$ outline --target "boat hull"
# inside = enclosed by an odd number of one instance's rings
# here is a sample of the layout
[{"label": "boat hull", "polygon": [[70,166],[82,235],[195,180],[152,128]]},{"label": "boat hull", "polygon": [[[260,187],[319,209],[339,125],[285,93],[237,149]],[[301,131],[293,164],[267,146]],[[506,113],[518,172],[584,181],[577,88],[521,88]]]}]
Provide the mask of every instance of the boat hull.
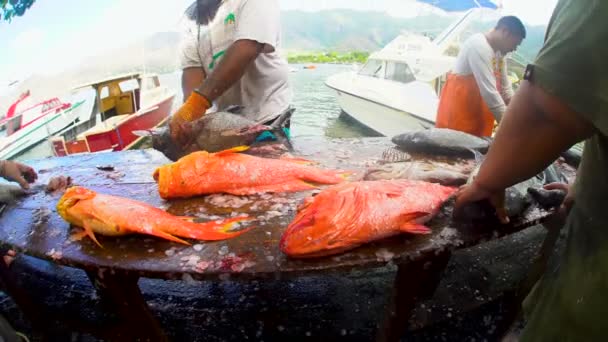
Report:
[{"label": "boat hull", "polygon": [[339,105],[344,113],[357,122],[381,135],[391,137],[405,132],[409,130],[417,130],[423,128],[433,127],[434,123],[401,110],[384,105],[368,99],[351,94],[347,92],[336,89],[330,86],[337,94],[336,98]]},{"label": "boat hull", "polygon": [[0,160],[12,159],[25,152],[41,142],[72,124],[79,115],[80,107],[75,109],[48,114],[35,122],[21,129],[9,136],[10,141],[0,149]]},{"label": "boat hull", "polygon": [[405,83],[373,77],[363,76],[351,72],[330,76],[324,84],[337,93],[336,99],[344,113],[364,126],[384,136],[392,136],[406,132],[434,126],[438,102],[438,98],[432,86],[426,82],[414,81]]},{"label": "boat hull", "polygon": [[135,146],[142,138],[133,134],[133,131],[152,129],[162,123],[169,117],[175,95],[172,94],[147,108],[130,115],[104,130],[86,134],[86,132],[82,138],[71,141],[67,141],[62,137],[56,137],[52,138],[53,152],[56,156],[63,156],[80,153],[90,153],[108,151],[119,151],[129,149]]}]

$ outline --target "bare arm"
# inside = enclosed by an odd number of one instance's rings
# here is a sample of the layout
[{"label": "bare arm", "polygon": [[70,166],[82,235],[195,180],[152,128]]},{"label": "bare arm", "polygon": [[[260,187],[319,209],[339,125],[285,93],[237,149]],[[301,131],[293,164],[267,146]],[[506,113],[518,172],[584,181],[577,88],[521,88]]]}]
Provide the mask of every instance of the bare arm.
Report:
[{"label": "bare arm", "polygon": [[595,132],[594,127],[558,98],[547,93],[539,87],[524,81],[512,101],[485,161],[476,179],[480,185],[489,190],[500,190],[529,178],[541,171],[557,158],[559,154],[573,145],[591,136]]},{"label": "bare arm", "polygon": [[211,73],[199,89],[199,92],[207,98],[211,102],[219,97],[242,77],[248,67],[258,56],[262,52],[264,45],[252,40],[238,40],[230,46],[215,70]]},{"label": "bare arm", "polygon": [[547,93],[543,89],[528,82],[524,81],[511,101],[500,128],[484,162],[477,176],[472,184],[462,190],[458,197],[455,207],[455,216],[461,216],[464,205],[485,199],[489,199],[497,209],[501,221],[508,222],[503,206],[504,196],[501,192],[506,188],[531,177],[540,172],[558,157],[559,153],[567,149],[574,144],[593,135],[595,131],[594,127],[558,98]]},{"label": "bare arm", "polygon": [[185,68],[182,73],[182,79],[181,79],[183,95],[183,101],[185,102],[188,98],[194,89],[200,87],[203,82],[205,78],[205,74],[204,70],[200,67],[191,67],[189,68]]}]

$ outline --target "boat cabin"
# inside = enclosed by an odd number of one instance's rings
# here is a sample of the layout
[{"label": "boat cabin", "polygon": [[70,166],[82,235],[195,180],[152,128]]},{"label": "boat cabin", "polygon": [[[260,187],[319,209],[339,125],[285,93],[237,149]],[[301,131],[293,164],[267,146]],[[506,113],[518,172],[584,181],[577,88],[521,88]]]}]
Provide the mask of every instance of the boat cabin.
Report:
[{"label": "boat cabin", "polygon": [[154,127],[168,115],[174,95],[169,93],[165,87],[161,87],[158,76],[153,74],[130,73],[80,85],[74,89],[94,88],[96,99],[95,106],[88,120],[81,121],[56,136],[52,140],[55,155],[59,156],[76,153],[94,152],[104,150],[120,150],[129,146],[136,138],[131,134],[130,125],[137,129],[146,129]]}]

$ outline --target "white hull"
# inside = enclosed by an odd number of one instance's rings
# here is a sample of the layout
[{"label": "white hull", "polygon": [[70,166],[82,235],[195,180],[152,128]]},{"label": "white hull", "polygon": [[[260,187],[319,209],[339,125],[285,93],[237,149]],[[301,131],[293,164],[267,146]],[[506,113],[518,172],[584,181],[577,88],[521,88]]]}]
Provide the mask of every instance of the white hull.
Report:
[{"label": "white hull", "polygon": [[11,159],[28,150],[49,137],[58,132],[73,124],[77,118],[84,118],[91,115],[94,99],[89,99],[72,110],[63,111],[59,113],[48,114],[16,132],[8,137],[2,137],[0,141],[0,160]]},{"label": "white hull", "polygon": [[344,73],[329,77],[325,84],[337,92],[337,101],[344,112],[358,122],[379,134],[390,137],[408,131],[421,129],[434,126],[436,111],[438,100],[435,92],[429,84],[417,81],[406,84],[349,73]]},{"label": "white hull", "polygon": [[382,135],[390,137],[403,133],[410,130],[417,130],[434,126],[434,123],[416,117],[403,111],[388,107],[387,106],[354,96],[344,92],[337,91],[337,100],[343,112],[361,124],[374,131]]}]

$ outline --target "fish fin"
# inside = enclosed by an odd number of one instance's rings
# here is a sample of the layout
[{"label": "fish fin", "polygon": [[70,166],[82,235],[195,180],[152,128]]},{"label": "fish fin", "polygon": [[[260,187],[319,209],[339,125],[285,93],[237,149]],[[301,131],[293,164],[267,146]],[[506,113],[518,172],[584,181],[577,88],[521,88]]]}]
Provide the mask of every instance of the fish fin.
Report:
[{"label": "fish fin", "polygon": [[239,224],[244,221],[249,221],[254,219],[242,216],[227,219],[217,222],[218,221],[213,221],[202,223],[194,223],[196,229],[184,229],[181,233],[185,236],[195,239],[209,241],[214,241],[230,239],[243,234],[254,228],[253,226],[248,227],[237,231],[230,231],[233,229]]},{"label": "fish fin", "polygon": [[155,236],[161,238],[178,243],[186,245],[190,245],[190,243],[175,236],[166,232],[161,229],[153,227],[152,229],[143,229],[139,227],[131,227],[127,228],[124,228],[132,232],[137,233]]},{"label": "fish fin", "polygon": [[432,231],[427,227],[421,224],[414,222],[417,219],[429,215],[429,212],[409,212],[400,216],[399,220],[403,223],[399,227],[401,231],[406,232],[418,234],[428,234]]},{"label": "fish fin", "polygon": [[218,152],[214,153],[217,156],[225,155],[230,154],[237,153],[245,151],[249,149],[249,146],[238,146],[236,147],[235,147]]},{"label": "fish fin", "polygon": [[319,164],[318,162],[309,160],[303,158],[285,157],[283,156],[278,159],[285,161],[292,162],[299,164],[308,165],[315,165]]},{"label": "fish fin", "polygon": [[103,247],[96,238],[94,234],[94,232],[92,226],[94,224],[93,219],[87,219],[83,220],[83,225],[84,233],[96,243],[99,247],[103,248]]},{"label": "fish fin", "polygon": [[399,227],[401,231],[409,233],[418,234],[428,234],[432,233],[431,229],[427,227],[424,225],[411,222],[406,222]]},{"label": "fish fin", "polygon": [[74,233],[70,235],[70,241],[79,241],[81,240],[88,235],[87,231],[83,229],[83,230]]}]

